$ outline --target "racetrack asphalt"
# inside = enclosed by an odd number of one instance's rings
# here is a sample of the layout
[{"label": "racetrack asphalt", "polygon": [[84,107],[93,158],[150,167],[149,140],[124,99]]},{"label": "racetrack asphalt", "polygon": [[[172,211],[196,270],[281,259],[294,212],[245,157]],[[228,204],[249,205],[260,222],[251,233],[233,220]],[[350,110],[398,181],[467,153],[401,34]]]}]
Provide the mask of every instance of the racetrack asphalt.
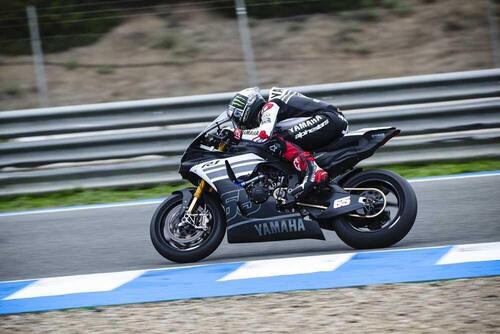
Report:
[{"label": "racetrack asphalt", "polygon": [[[149,222],[157,203],[129,206],[5,216],[0,216],[0,280],[12,280],[141,269],[160,268],[179,265],[162,258],[154,249],[149,238]],[[419,211],[415,225],[408,235],[393,248],[403,248],[500,241],[500,174],[474,178],[440,179],[412,183],[419,201]],[[228,244],[225,240],[216,252],[200,263],[209,263],[318,254],[344,253],[351,251],[333,232],[325,231],[327,241],[303,240],[247,244]]]}]

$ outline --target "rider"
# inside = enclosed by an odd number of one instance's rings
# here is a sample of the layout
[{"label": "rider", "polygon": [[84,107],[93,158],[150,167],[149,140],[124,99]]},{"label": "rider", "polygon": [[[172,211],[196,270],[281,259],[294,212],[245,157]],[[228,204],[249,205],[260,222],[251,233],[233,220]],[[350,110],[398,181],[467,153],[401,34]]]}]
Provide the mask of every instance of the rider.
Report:
[{"label": "rider", "polygon": [[[299,93],[286,89],[274,87],[269,91],[269,98],[267,103],[260,92],[258,87],[243,89],[235,95],[228,106],[227,113],[236,126],[233,135],[235,141],[246,140],[263,143],[270,152],[291,162],[294,167],[304,175],[303,182],[289,193],[297,199],[305,195],[312,190],[313,186],[328,180],[328,173],[317,165],[313,156],[310,152],[323,146],[345,135],[348,127],[347,121],[339,109],[325,102],[307,97]],[[301,120],[290,126],[285,131],[278,133],[274,131],[276,123],[298,118]]]}]

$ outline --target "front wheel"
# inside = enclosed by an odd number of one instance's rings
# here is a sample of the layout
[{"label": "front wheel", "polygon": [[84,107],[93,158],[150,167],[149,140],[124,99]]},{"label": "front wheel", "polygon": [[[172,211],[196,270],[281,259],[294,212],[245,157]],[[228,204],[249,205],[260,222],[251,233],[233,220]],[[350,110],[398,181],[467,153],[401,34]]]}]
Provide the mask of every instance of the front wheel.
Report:
[{"label": "front wheel", "polygon": [[395,173],[383,170],[370,170],[355,175],[342,184],[342,188],[353,188],[376,189],[380,191],[357,191],[370,200],[372,212],[377,216],[369,218],[352,215],[345,215],[338,218],[335,228],[337,235],[348,245],[357,249],[380,248],[391,246],[403,239],[411,229],[415,221],[417,212],[417,199],[414,191],[408,181]]},{"label": "front wheel", "polygon": [[164,257],[169,260],[180,263],[193,262],[198,261],[208,256],[215,251],[223,239],[226,228],[226,221],[221,207],[216,199],[209,194],[205,193],[188,219],[182,217],[182,194],[174,194],[166,199],[157,209],[152,218],[150,226],[150,234],[152,242],[156,250]]}]

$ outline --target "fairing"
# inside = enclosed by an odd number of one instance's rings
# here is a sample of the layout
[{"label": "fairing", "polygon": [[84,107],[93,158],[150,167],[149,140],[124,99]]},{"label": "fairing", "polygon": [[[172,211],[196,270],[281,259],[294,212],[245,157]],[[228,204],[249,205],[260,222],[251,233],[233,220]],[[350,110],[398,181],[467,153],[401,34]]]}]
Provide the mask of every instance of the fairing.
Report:
[{"label": "fairing", "polygon": [[[228,241],[232,243],[269,241],[299,239],[317,239],[324,240],[324,236],[318,222],[304,217],[299,212],[280,211],[274,198],[270,196],[266,202],[259,204],[250,201],[245,190],[228,179],[224,161],[228,160],[237,177],[246,178],[252,177],[255,170],[260,164],[270,164],[283,170],[290,177],[289,185],[296,185],[299,181],[299,177],[291,165],[274,157],[260,145],[255,143],[244,141],[237,145],[232,146],[224,153],[201,144],[207,133],[226,127],[232,127],[232,123],[224,112],[209,125],[196,138],[186,150],[181,160],[180,172],[181,176],[196,185],[200,178],[204,179],[218,195],[226,216]],[[399,131],[394,128],[380,128],[361,133],[355,133],[323,148],[322,152],[316,154],[319,164],[328,168],[336,168],[341,165],[345,169],[350,169],[358,162],[371,154]],[[311,216],[318,218],[329,218],[328,214],[336,215],[330,210],[326,210],[323,214],[314,215],[311,211]]]}]

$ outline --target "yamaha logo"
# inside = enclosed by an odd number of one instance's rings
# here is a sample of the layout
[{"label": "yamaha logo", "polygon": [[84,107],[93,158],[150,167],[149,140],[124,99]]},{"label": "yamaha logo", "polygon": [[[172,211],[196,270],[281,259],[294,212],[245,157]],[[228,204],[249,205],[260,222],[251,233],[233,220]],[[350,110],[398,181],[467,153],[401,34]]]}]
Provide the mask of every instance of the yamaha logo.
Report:
[{"label": "yamaha logo", "polygon": [[324,117],[320,115],[318,115],[313,118],[300,123],[294,126],[290,129],[289,130],[291,134],[295,134],[300,131],[305,129],[308,128],[312,127],[316,125],[320,122],[324,120]]},{"label": "yamaha logo", "polygon": [[267,222],[261,223],[254,226],[260,236],[264,236],[285,233],[295,232],[306,231],[304,223],[302,219],[283,219],[283,220]]}]

